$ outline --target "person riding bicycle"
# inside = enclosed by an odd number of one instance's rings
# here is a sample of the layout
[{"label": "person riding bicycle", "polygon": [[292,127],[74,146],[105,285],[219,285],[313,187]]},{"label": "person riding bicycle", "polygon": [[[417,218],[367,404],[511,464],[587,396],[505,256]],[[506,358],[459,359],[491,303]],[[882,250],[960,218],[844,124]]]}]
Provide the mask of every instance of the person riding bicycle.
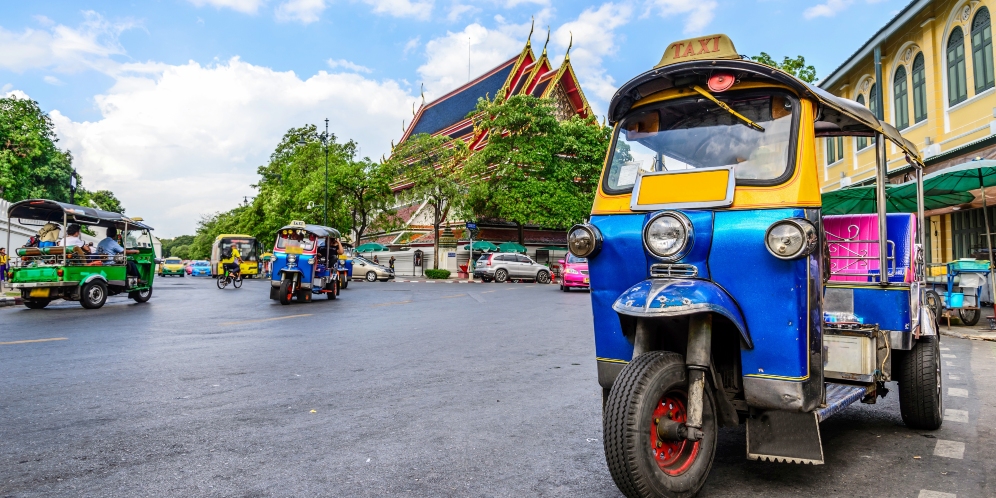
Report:
[{"label": "person riding bicycle", "polygon": [[239,251],[236,247],[233,246],[226,250],[224,256],[221,262],[223,263],[223,269],[230,272],[231,278],[235,280],[239,279],[241,270],[240,266],[242,261],[241,255]]}]

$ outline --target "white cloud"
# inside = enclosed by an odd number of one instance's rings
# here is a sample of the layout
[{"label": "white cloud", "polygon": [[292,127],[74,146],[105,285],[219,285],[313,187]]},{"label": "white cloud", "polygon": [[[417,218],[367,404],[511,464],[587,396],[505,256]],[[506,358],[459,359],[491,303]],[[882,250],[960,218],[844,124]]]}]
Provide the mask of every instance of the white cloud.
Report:
[{"label": "white cloud", "polygon": [[464,14],[472,13],[480,11],[480,9],[476,7],[463,4],[455,3],[451,5],[449,12],[447,16],[447,20],[451,22],[455,22],[459,20]]},{"label": "white cloud", "polygon": [[293,72],[281,72],[235,59],[207,67],[194,62],[176,66],[157,63],[123,65],[113,88],[93,98],[102,116],[98,121],[75,122],[57,110],[50,112],[63,147],[71,150],[88,187],[113,189],[132,214],[145,217],[161,236],[191,233],[199,215],[229,209],[247,195],[255,195],[249,185],[257,180],[256,167],[264,163],[284,133],[290,128],[319,122],[328,116],[333,130],[341,140],[356,139],[366,154],[376,158],[389,150],[389,141],[401,133],[402,119],[410,119],[410,110],[415,98],[393,80],[376,81],[354,73],[330,73],[323,71],[304,80]]},{"label": "white cloud", "polygon": [[0,68],[18,72],[36,68],[48,68],[63,72],[74,72],[87,69],[92,69],[104,72],[110,71],[116,64],[111,60],[111,56],[124,54],[125,50],[118,41],[119,34],[138,25],[135,21],[128,20],[117,22],[108,21],[94,11],[84,11],[84,23],[75,29],[63,25],[55,25],[43,30],[26,28],[20,33],[11,32],[0,27]]},{"label": "white cloud", "polygon": [[551,42],[565,50],[573,34],[573,47],[570,53],[572,64],[586,94],[606,101],[610,99],[616,88],[614,80],[603,67],[603,59],[615,53],[618,49],[616,29],[626,24],[631,20],[633,12],[629,4],[606,3],[597,8],[589,8],[582,12],[576,20],[564,24],[555,30]]},{"label": "white cloud", "polygon": [[318,21],[322,12],[326,9],[326,0],[289,0],[276,7],[275,14],[278,21],[298,21],[307,24]]},{"label": "white cloud", "polygon": [[206,5],[214,7],[218,9],[225,8],[229,8],[236,11],[249,14],[253,14],[257,13],[259,9],[267,0],[187,0],[197,7],[202,7]]},{"label": "white cloud", "polygon": [[420,36],[417,36],[407,41],[403,49],[403,55],[406,56],[420,46]]},{"label": "white cloud", "polygon": [[696,2],[689,2],[685,0],[648,0],[644,16],[656,11],[660,16],[665,18],[675,15],[687,14],[683,31],[687,34],[698,34],[713,20],[718,3],[714,0],[704,0]]},{"label": "white cloud", "polygon": [[396,17],[410,17],[422,20],[429,20],[434,4],[434,0],[361,0],[365,3],[373,7],[373,12],[379,14],[384,14]]},{"label": "white cloud", "polygon": [[9,90],[10,84],[4,86],[4,98],[8,98],[15,97],[19,99],[27,99],[30,97],[26,93],[20,90],[15,89],[13,90]]},{"label": "white cloud", "polygon": [[65,83],[57,78],[57,77],[51,75],[47,75],[43,77],[43,81],[47,83],[52,85],[59,86],[64,85]]},{"label": "white cloud", "polygon": [[807,19],[812,19],[818,17],[832,17],[844,10],[852,4],[852,0],[828,0],[826,3],[813,6],[808,8],[803,12],[803,16]]},{"label": "white cloud", "polygon": [[550,0],[495,0],[496,3],[503,5],[507,8],[513,8],[525,4],[534,4],[538,5],[547,6],[550,4]]},{"label": "white cloud", "polygon": [[350,61],[342,59],[335,60],[333,59],[329,59],[325,62],[333,69],[337,68],[341,68],[350,71],[356,72],[371,73],[372,71],[370,68],[356,64]]}]

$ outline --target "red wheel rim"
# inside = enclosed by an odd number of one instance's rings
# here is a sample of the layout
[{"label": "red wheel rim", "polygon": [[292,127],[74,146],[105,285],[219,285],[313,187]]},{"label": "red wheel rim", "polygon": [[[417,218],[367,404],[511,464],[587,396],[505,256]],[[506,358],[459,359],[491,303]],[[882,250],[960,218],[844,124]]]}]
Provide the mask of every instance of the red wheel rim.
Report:
[{"label": "red wheel rim", "polygon": [[657,404],[653,413],[650,426],[650,440],[651,452],[659,468],[665,473],[672,476],[680,475],[689,469],[694,462],[699,450],[700,442],[687,440],[677,441],[667,441],[659,439],[657,433],[657,420],[669,418],[679,423],[686,423],[687,415],[685,400],[686,396],[683,392],[672,392],[664,394]]}]

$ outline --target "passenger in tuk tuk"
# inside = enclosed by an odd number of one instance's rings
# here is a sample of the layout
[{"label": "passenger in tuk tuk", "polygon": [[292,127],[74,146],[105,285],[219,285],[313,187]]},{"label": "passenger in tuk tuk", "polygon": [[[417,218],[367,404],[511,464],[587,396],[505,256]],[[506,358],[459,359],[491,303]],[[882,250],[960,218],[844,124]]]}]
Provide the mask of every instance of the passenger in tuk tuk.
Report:
[{"label": "passenger in tuk tuk", "polygon": [[49,247],[57,245],[61,231],[59,225],[49,222],[44,225],[37,233],[37,247]]},{"label": "passenger in tuk tuk", "polygon": [[58,246],[75,247],[74,252],[75,253],[80,256],[85,256],[91,253],[91,248],[80,236],[81,226],[77,224],[69,224],[66,230],[66,237],[63,239],[58,241]]},{"label": "passenger in tuk tuk", "polygon": [[[113,227],[109,227],[106,231],[106,237],[99,242],[97,248],[97,254],[105,255],[113,257],[114,256],[125,254],[125,250],[117,241],[118,233],[117,229]],[[136,277],[140,276],[137,265],[134,261],[127,260],[127,275]]]}]

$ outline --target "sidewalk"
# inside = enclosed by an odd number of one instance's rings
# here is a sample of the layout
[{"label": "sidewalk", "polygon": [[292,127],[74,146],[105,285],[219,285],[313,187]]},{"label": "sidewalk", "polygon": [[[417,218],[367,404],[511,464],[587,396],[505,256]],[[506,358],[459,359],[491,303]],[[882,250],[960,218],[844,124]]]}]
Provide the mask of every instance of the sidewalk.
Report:
[{"label": "sidewalk", "polygon": [[0,308],[5,307],[18,305],[22,305],[22,300],[17,293],[8,291],[4,292],[0,291]]},{"label": "sidewalk", "polygon": [[944,322],[940,326],[940,334],[958,338],[996,342],[996,331],[988,329],[983,320],[978,325],[970,327],[953,325],[949,328]]}]

